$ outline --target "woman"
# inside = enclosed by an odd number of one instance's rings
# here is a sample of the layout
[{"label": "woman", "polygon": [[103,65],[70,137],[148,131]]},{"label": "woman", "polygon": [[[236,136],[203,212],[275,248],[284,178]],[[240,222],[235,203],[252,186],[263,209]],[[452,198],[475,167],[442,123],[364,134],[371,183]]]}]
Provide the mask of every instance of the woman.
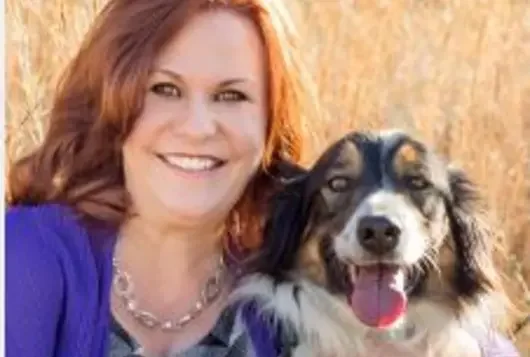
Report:
[{"label": "woman", "polygon": [[12,168],[6,217],[7,293],[7,357],[91,356],[104,357],[187,355],[246,356],[251,350],[244,330],[233,324],[234,313],[224,307],[232,283],[237,277],[239,260],[259,246],[261,221],[267,196],[274,188],[273,174],[283,159],[297,162],[301,151],[299,113],[301,95],[298,71],[287,43],[288,35],[269,0],[111,0],[101,13],[60,83],[52,106],[49,130],[40,148]]}]

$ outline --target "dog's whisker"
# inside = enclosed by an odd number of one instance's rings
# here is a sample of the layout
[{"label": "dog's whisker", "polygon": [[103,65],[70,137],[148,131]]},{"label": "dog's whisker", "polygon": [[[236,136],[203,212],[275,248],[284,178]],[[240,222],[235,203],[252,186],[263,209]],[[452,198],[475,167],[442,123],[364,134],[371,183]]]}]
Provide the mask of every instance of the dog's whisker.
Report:
[{"label": "dog's whisker", "polygon": [[407,276],[415,274],[418,270],[418,269],[422,269],[416,264],[412,264],[414,265],[408,265],[404,267],[404,271]]},{"label": "dog's whisker", "polygon": [[424,261],[426,266],[426,270],[432,271],[433,272],[440,276],[442,275],[442,272],[438,264],[438,260],[436,256],[437,255],[433,253],[431,254],[426,254],[424,258],[425,258]]}]

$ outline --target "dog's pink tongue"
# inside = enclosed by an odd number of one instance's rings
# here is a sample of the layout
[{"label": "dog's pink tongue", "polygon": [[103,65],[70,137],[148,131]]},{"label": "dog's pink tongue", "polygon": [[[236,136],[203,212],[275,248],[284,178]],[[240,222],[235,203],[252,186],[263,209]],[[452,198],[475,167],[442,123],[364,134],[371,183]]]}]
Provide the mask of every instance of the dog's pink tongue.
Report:
[{"label": "dog's pink tongue", "polygon": [[372,267],[363,267],[359,269],[354,285],[354,290],[350,298],[350,303],[353,310],[357,317],[364,323],[372,327],[383,328],[393,324],[404,314],[407,304],[407,298],[404,288],[404,275],[397,267],[379,266]]}]

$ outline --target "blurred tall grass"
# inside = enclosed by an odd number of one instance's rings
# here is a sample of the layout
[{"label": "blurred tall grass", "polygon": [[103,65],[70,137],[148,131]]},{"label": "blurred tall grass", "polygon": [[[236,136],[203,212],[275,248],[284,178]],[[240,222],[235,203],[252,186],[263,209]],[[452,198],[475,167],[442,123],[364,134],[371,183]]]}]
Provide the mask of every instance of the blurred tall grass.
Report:
[{"label": "blurred tall grass", "polygon": [[[302,42],[299,52],[317,85],[314,102],[320,104],[309,134],[313,144],[307,155],[308,163],[332,140],[348,129],[400,127],[416,132],[450,158],[463,166],[481,186],[494,217],[504,233],[502,241],[503,250],[498,259],[510,297],[521,313],[530,312],[530,2],[524,0],[285,0],[294,17]],[[41,140],[46,124],[46,114],[54,84],[65,63],[71,56],[103,0],[6,0],[7,110],[6,130],[7,162],[21,156]],[[517,336],[516,341],[524,356],[530,357],[530,327]]]}]

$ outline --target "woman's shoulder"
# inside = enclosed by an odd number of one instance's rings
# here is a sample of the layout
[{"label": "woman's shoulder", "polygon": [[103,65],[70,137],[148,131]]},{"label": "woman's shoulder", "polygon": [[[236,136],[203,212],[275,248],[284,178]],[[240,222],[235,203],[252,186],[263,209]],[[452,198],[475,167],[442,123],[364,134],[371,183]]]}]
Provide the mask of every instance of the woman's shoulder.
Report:
[{"label": "woman's shoulder", "polygon": [[5,214],[6,224],[23,226],[25,223],[30,225],[41,224],[49,224],[56,225],[62,223],[67,223],[76,221],[76,216],[73,209],[67,205],[58,203],[41,203],[43,204],[27,205],[16,205],[7,207]]},{"label": "woman's shoulder", "polygon": [[59,347],[70,348],[62,345],[63,341],[79,338],[85,344],[87,330],[100,323],[97,316],[102,316],[98,302],[101,296],[106,296],[101,289],[108,289],[112,266],[109,255],[96,254],[90,241],[95,236],[70,207],[58,204],[43,204],[31,206],[12,206],[5,211],[6,289],[6,320],[9,327],[7,342],[9,356],[51,356]]},{"label": "woman's shoulder", "polygon": [[[32,247],[37,246],[41,249],[44,246],[52,247],[60,242],[60,240],[70,235],[75,235],[80,229],[73,213],[67,206],[58,204],[40,204],[38,205],[20,205],[8,207],[5,214],[5,237],[8,250],[18,248],[22,248],[26,251],[32,251]],[[39,252],[44,254],[44,251]]]},{"label": "woman's shoulder", "polygon": [[56,259],[62,260],[75,257],[89,256],[95,252],[92,241],[100,239],[93,233],[89,231],[76,212],[70,207],[63,204],[48,203],[36,205],[20,205],[9,207],[5,213],[5,237],[7,254],[12,257],[28,260],[36,256],[49,255],[54,255]]},{"label": "woman's shoulder", "polygon": [[43,224],[49,227],[59,227],[62,225],[67,225],[78,224],[76,215],[73,209],[67,205],[58,203],[42,203],[44,204],[28,205],[17,205],[8,207],[5,212],[6,224],[10,227],[15,227],[20,228],[26,226],[32,226],[33,229],[35,225],[41,225]]}]

